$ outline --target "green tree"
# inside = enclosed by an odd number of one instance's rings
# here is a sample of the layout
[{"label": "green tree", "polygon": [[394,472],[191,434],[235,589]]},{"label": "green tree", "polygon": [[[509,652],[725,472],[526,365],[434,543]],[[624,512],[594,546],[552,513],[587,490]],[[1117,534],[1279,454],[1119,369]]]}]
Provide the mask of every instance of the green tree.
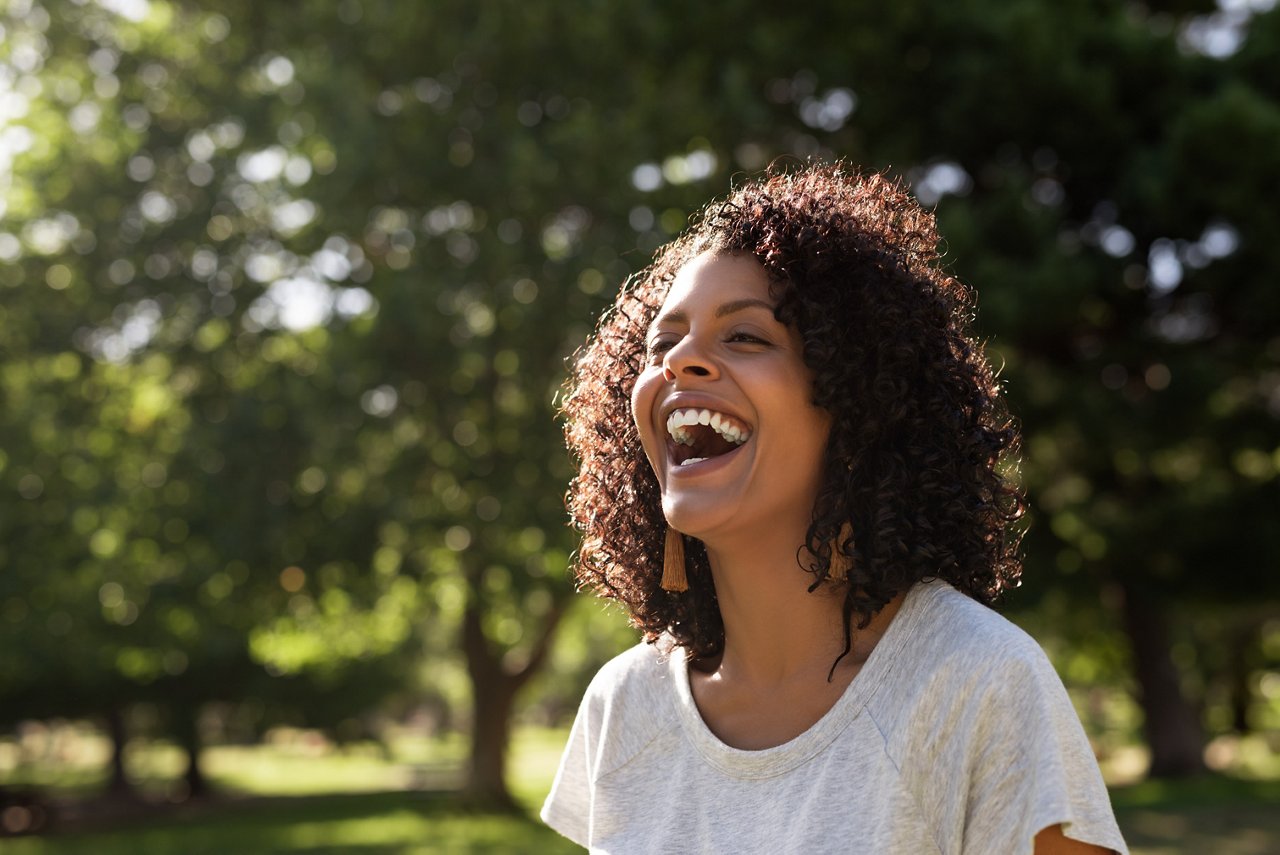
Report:
[{"label": "green tree", "polygon": [[[391,687],[365,660],[399,655],[409,647],[423,597],[411,580],[372,571],[381,516],[359,477],[338,483],[320,500],[333,460],[360,465],[359,445],[376,439],[360,432],[359,387],[342,386],[329,366],[329,332],[254,324],[250,307],[284,248],[273,236],[305,226],[307,206],[273,184],[262,197],[236,165],[250,116],[263,98],[261,68],[227,71],[200,61],[197,43],[171,25],[191,26],[212,44],[230,40],[228,19],[156,4],[138,21],[118,18],[100,7],[10,8],[7,72],[26,125],[39,132],[16,138],[17,160],[6,198],[4,283],[16,295],[6,312],[5,457],[18,502],[7,514],[6,633],[8,715],[111,713],[130,702],[149,699],[168,708],[168,724],[191,755],[187,777],[193,794],[202,791],[195,720],[203,703],[274,692],[287,705],[299,682],[263,678],[306,671],[320,683],[346,682],[346,691],[322,694],[344,709],[358,696],[370,703]],[[257,291],[237,311],[232,292],[247,282]],[[369,308],[356,291],[352,320]],[[253,311],[268,319],[272,307],[264,299]],[[239,229],[250,235],[218,253]]]},{"label": "green tree", "polygon": [[[1197,4],[904,3],[823,3],[798,16],[745,0],[712,6],[520,3],[246,2],[8,3],[0,62],[8,121],[0,234],[3,480],[0,691],[42,711],[86,711],[100,699],[168,698],[187,723],[205,701],[246,696],[333,699],[332,720],[390,693],[415,656],[461,651],[473,690],[471,795],[505,802],[505,739],[517,693],[545,661],[569,591],[562,575],[572,544],[559,500],[570,472],[552,413],[565,362],[617,286],[708,197],[778,156],[841,156],[903,175],[938,212],[959,275],[982,291],[981,327],[993,336],[1027,433],[1025,475],[1040,512],[1029,537],[1029,597],[1052,589],[1096,609],[1099,590],[1119,590],[1156,774],[1197,769],[1203,735],[1169,658],[1169,617],[1275,601],[1274,537],[1263,515],[1276,501],[1275,319],[1276,217],[1262,192],[1280,179],[1280,114],[1269,64],[1280,34],[1275,10],[1231,23]],[[370,668],[389,675],[357,693]]]}]

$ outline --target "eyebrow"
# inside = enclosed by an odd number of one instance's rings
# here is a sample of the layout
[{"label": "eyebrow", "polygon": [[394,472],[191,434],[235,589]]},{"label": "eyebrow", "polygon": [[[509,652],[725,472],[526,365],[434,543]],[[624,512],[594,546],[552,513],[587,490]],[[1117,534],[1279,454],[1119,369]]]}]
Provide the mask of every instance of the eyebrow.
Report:
[{"label": "eyebrow", "polygon": [[[721,318],[751,308],[762,308],[773,314],[776,310],[775,306],[767,301],[756,298],[746,298],[725,303],[719,306],[714,313],[715,318]],[[687,323],[688,319],[687,314],[679,310],[674,310],[655,319],[654,325],[666,322]]]}]

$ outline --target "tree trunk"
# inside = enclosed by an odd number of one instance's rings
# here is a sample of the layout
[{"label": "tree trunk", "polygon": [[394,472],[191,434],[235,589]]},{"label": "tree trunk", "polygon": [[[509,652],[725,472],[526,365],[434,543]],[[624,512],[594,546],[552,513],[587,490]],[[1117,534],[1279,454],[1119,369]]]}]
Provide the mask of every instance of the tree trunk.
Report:
[{"label": "tree trunk", "polygon": [[178,734],[178,741],[187,758],[187,764],[183,777],[187,799],[205,797],[209,792],[209,787],[199,762],[201,749],[198,722],[199,707],[193,708],[179,708],[175,710],[176,719],[175,724]]},{"label": "tree trunk", "polygon": [[491,808],[513,810],[517,807],[506,784],[506,763],[515,698],[522,687],[544,662],[557,626],[563,614],[563,605],[557,602],[545,618],[540,635],[524,665],[516,670],[504,664],[502,653],[494,650],[483,630],[483,617],[479,596],[473,588],[464,613],[462,638],[472,689],[474,708],[469,761],[463,791],[464,798],[469,802]]},{"label": "tree trunk", "polygon": [[110,772],[107,790],[109,795],[119,797],[132,796],[134,791],[126,772],[124,758],[128,737],[122,710],[118,707],[113,707],[106,712],[106,721],[108,733],[112,746]]},{"label": "tree trunk", "polygon": [[1250,678],[1254,665],[1255,654],[1260,640],[1258,634],[1260,624],[1250,620],[1245,620],[1231,635],[1229,641],[1229,659],[1227,676],[1233,731],[1243,736],[1251,732],[1251,724],[1249,720],[1249,711],[1252,700]]},{"label": "tree trunk", "polygon": [[472,725],[469,762],[464,792],[469,800],[504,809],[514,808],[515,804],[506,785],[505,773],[510,734],[510,722],[514,705],[515,689],[513,681],[500,675],[478,679],[472,674],[474,709]]},{"label": "tree trunk", "polygon": [[1204,733],[1196,712],[1183,693],[1178,671],[1171,658],[1167,623],[1158,605],[1131,585],[1125,585],[1123,600],[1124,624],[1132,647],[1134,672],[1139,688],[1139,701],[1144,713],[1144,734],[1152,756],[1148,777],[1161,778],[1185,777],[1203,772],[1205,768],[1203,759]]}]

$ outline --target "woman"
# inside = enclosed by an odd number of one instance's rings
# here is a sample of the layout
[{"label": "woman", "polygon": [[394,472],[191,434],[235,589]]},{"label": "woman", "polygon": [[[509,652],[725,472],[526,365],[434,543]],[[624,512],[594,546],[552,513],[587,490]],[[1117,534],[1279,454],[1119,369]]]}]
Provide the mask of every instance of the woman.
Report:
[{"label": "woman", "polygon": [[580,358],[566,407],[568,443],[581,462],[568,505],[584,536],[578,573],[583,582],[624,605],[647,641],[606,664],[586,692],[543,817],[549,825],[595,852],[1093,853],[1126,850],[1085,737],[1058,677],[1035,642],[985,605],[1018,581],[1017,527],[1024,501],[1002,464],[1018,440],[991,371],[966,326],[973,305],[967,289],[940,268],[933,218],[892,182],[836,166],[770,174],[713,205],[622,292]]}]

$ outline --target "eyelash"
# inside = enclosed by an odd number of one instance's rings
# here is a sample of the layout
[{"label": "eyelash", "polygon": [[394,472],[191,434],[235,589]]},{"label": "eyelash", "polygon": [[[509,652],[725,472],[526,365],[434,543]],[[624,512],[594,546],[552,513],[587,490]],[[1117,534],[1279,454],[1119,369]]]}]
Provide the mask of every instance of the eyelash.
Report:
[{"label": "eyelash", "polygon": [[744,332],[735,332],[729,336],[729,341],[733,341],[737,340],[755,344],[768,344],[768,342],[762,338],[753,334]]},{"label": "eyelash", "polygon": [[[743,343],[759,345],[769,345],[766,340],[758,336],[744,332],[735,332],[726,337],[726,341],[732,343]],[[675,342],[667,339],[663,339],[652,342],[647,349],[649,356],[654,358],[674,346]]]}]

